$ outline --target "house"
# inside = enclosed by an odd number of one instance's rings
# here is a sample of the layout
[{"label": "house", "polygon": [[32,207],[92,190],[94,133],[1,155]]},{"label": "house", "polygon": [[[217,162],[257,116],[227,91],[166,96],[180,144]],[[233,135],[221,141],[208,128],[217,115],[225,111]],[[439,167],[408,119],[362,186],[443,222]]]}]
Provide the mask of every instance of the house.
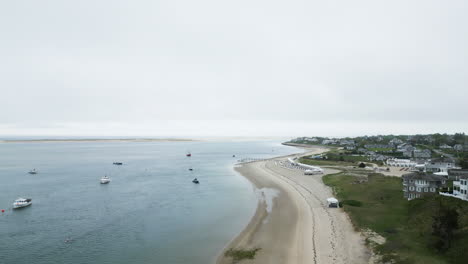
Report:
[{"label": "house", "polygon": [[458,144],[454,145],[453,149],[457,151],[463,151],[464,150],[464,146],[461,144]]},{"label": "house", "polygon": [[414,172],[402,176],[404,197],[409,200],[420,198],[425,196],[438,194],[438,189],[446,186],[446,179],[442,176],[427,173],[423,172]]},{"label": "house", "polygon": [[413,158],[419,159],[430,158],[431,158],[431,150],[427,149],[422,150],[418,149],[415,149],[413,152]]},{"label": "house", "polygon": [[443,144],[438,147],[441,149],[452,149],[452,147],[446,144]]},{"label": "house", "polygon": [[414,168],[417,164],[417,163],[412,161],[408,159],[398,159],[392,158],[394,159],[387,159],[387,161],[386,162],[388,166],[400,167],[409,168]]},{"label": "house", "polygon": [[367,150],[364,148],[358,148],[357,152],[358,151],[360,153],[365,153]]},{"label": "house", "polygon": [[354,142],[356,141],[352,140],[341,139],[339,142],[340,145],[343,146],[349,145],[353,145],[356,143]]},{"label": "house", "polygon": [[347,144],[344,148],[347,150],[355,150],[356,149],[356,145],[352,144],[348,145]]},{"label": "house", "polygon": [[326,139],[322,141],[322,144],[325,145],[337,144],[337,141],[333,139]]},{"label": "house", "polygon": [[388,158],[386,156],[379,154],[373,154],[375,155],[371,155],[369,158],[370,161],[384,161]]},{"label": "house", "polygon": [[368,149],[383,149],[392,148],[391,146],[383,144],[366,144],[364,147]]},{"label": "house", "polygon": [[404,157],[412,157],[413,153],[413,152],[416,148],[409,144],[404,143],[397,146],[397,152],[402,152]]},{"label": "house", "polygon": [[450,169],[448,172],[448,178],[453,180],[453,192],[452,194],[448,193],[440,193],[441,195],[448,196],[468,201],[468,170],[464,169]]},{"label": "house", "polygon": [[425,164],[425,171],[428,172],[446,172],[450,169],[456,169],[455,163],[452,159],[444,157],[440,158],[436,158],[428,160]]},{"label": "house", "polygon": [[397,138],[393,138],[393,139],[389,141],[389,145],[396,146],[394,147],[398,146],[398,145],[403,143],[403,141]]}]

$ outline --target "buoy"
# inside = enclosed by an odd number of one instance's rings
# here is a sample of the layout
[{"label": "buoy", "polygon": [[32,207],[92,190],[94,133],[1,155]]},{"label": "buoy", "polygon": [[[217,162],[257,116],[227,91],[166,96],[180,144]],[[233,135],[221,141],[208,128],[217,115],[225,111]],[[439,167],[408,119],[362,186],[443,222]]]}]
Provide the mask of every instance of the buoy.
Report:
[{"label": "buoy", "polygon": [[4,210],[3,208],[1,211],[2,213],[6,211]]}]

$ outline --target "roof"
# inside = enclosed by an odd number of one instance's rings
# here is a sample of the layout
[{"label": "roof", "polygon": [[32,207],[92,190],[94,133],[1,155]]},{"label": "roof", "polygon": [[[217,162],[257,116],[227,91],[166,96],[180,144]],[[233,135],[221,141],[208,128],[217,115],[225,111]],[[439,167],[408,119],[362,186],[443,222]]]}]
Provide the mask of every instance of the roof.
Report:
[{"label": "roof", "polygon": [[415,172],[413,173],[404,174],[402,177],[405,179],[417,180],[422,179],[420,180],[437,181],[441,181],[446,179],[442,176],[428,173],[422,172]]},{"label": "roof", "polygon": [[438,158],[434,158],[430,159],[431,164],[432,163],[437,163],[435,162],[442,163],[454,163],[453,159],[452,159],[445,157],[442,157]]},{"label": "roof", "polygon": [[448,172],[449,175],[452,176],[468,176],[468,169],[449,169]]}]

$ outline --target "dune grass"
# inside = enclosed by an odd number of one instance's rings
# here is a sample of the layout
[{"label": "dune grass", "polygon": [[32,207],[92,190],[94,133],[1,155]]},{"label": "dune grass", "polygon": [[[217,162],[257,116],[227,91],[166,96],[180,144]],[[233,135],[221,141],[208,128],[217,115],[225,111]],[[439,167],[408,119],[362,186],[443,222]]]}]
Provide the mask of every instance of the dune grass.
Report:
[{"label": "dune grass", "polygon": [[234,263],[238,262],[245,259],[254,259],[257,252],[257,251],[261,250],[261,248],[249,249],[250,250],[244,249],[235,249],[231,248],[225,252],[225,256],[227,257],[231,257],[232,258]]},{"label": "dune grass", "polygon": [[[468,202],[448,197],[435,196],[409,201],[403,198],[401,178],[385,176],[378,174],[370,174],[367,181],[361,181],[362,177],[351,176],[344,173],[323,176],[323,182],[332,187],[338,199],[346,202],[342,203],[344,209],[349,215],[356,228],[363,230],[370,229],[385,237],[387,242],[382,245],[376,245],[375,250],[383,256],[383,261],[389,261],[393,263],[422,263],[426,264],[447,263],[465,263],[468,256]],[[457,208],[460,214],[459,221],[461,225],[455,234],[455,238],[451,248],[445,252],[437,252],[431,245],[433,216],[441,205],[444,206]]]}]

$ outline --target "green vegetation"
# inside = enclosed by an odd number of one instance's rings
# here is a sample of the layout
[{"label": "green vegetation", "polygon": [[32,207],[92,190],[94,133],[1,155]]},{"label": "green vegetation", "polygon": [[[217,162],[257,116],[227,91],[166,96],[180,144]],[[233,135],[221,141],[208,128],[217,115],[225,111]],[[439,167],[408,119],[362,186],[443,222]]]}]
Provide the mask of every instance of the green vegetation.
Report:
[{"label": "green vegetation", "polygon": [[228,257],[232,257],[234,263],[245,259],[254,259],[256,254],[261,248],[257,248],[249,250],[236,249],[232,249],[232,248],[225,252],[225,256]]},{"label": "green vegetation", "polygon": [[384,176],[380,174],[370,174],[366,177],[351,176],[346,172],[323,176],[323,182],[333,188],[344,209],[349,215],[356,228],[361,229],[371,229],[387,239],[385,244],[375,245],[375,249],[383,256],[383,261],[392,261],[396,263],[422,263],[426,264],[439,263],[464,263],[468,257],[468,202],[448,197],[435,196],[409,201],[403,198],[402,186],[400,178]]}]

